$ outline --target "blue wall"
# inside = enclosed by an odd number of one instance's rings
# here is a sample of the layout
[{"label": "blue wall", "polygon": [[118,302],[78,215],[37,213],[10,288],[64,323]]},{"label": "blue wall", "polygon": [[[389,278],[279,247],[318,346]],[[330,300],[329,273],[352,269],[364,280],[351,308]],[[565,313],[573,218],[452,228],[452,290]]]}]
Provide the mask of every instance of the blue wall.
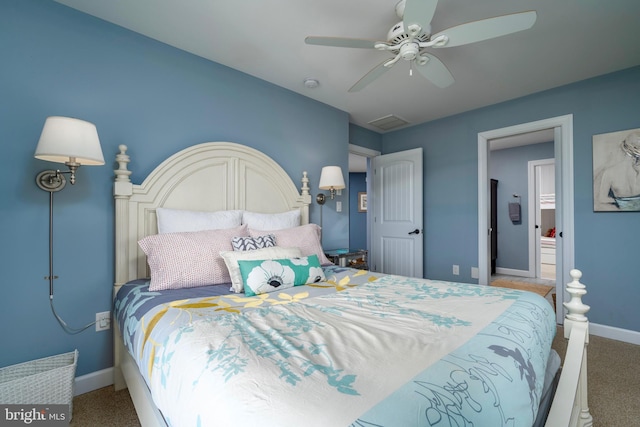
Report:
[{"label": "blue wall", "polygon": [[358,192],[366,192],[366,173],[349,173],[349,202],[350,206],[349,227],[349,247],[356,249],[367,249],[367,212],[358,212]]},{"label": "blue wall", "polygon": [[[584,81],[383,135],[383,154],[419,147],[424,147],[424,181],[425,277],[446,280],[475,281],[470,276],[470,268],[478,264],[477,183],[478,163],[477,133],[573,113],[573,132],[575,248],[575,267],[583,271],[588,290],[585,302],[591,306],[590,320],[596,323],[640,332],[640,313],[637,309],[640,293],[637,265],[640,254],[638,244],[640,212],[605,213],[593,211],[592,135],[640,127],[640,66],[629,69]],[[460,264],[460,276],[451,276],[451,264]]]},{"label": "blue wall", "polygon": [[[498,252],[497,267],[528,271],[529,267],[528,236],[528,161],[554,158],[554,142],[543,143],[493,151],[490,154],[490,178],[499,180],[497,190]],[[517,223],[512,223],[509,217],[508,204],[517,200],[512,197],[514,193],[520,195],[521,211],[521,221]]]},{"label": "blue wall", "polygon": [[[137,183],[170,154],[191,145],[209,141],[231,141],[251,146],[275,158],[297,183],[306,169],[312,190],[316,194],[321,166],[336,165],[348,170],[349,119],[347,113],[81,13],[51,1],[31,0],[3,0],[0,4],[0,134],[4,153],[0,159],[2,262],[2,294],[0,300],[0,327],[4,346],[0,354],[0,367],[79,348],[78,376],[113,366],[111,331],[97,333],[93,328],[73,337],[66,334],[55,321],[48,305],[48,282],[42,278],[48,274],[48,194],[35,186],[35,176],[40,170],[62,166],[32,158],[46,116],[59,115],[81,118],[96,123],[106,161],[104,166],[82,166],[77,175],[77,184],[55,194],[55,274],[59,276],[55,289],[56,309],[71,326],[78,327],[95,319],[95,313],[110,310],[114,278],[113,213],[112,189],[114,160],[119,143],[130,146],[132,180]],[[324,209],[324,243],[335,248],[348,245],[348,205],[339,214],[328,204]],[[311,221],[319,223],[320,211],[315,203],[311,208]]]},{"label": "blue wall", "polygon": [[382,136],[383,135],[353,124],[349,124],[349,142],[352,144],[364,147],[373,150],[378,151],[382,151]]}]

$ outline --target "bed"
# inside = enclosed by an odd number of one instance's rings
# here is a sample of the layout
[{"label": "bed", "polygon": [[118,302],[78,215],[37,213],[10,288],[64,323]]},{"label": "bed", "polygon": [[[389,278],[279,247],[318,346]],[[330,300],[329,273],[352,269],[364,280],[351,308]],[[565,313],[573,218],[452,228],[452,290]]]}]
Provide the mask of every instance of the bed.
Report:
[{"label": "bed", "polygon": [[[563,370],[550,346],[555,332],[555,313],[547,301],[535,294],[491,287],[404,277],[331,265],[321,251],[318,226],[309,223],[310,191],[307,173],[302,173],[300,190],[276,161],[250,147],[228,142],[211,142],[188,147],[165,160],[140,184],[131,183],[127,147],[119,146],[114,190],[116,216],[114,309],[115,389],[128,387],[142,426],[243,425],[280,426],[337,426],[518,425],[587,426],[592,422],[587,403],[586,375],[587,309],[580,299],[586,293],[577,270],[572,272],[564,331],[570,341]],[[200,213],[214,221],[203,229],[189,229],[201,220]],[[180,273],[177,264],[189,266]]]}]

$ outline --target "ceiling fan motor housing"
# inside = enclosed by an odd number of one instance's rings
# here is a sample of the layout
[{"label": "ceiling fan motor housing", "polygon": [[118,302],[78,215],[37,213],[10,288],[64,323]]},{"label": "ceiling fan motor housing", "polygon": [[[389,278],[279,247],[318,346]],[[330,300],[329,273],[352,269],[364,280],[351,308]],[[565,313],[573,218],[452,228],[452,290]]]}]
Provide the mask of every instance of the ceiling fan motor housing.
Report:
[{"label": "ceiling fan motor housing", "polygon": [[[387,42],[396,45],[401,43],[410,39],[409,32],[405,30],[404,25],[402,21],[400,21],[390,29],[387,35]],[[430,25],[426,28],[422,28],[419,34],[412,39],[417,42],[425,42],[429,41],[430,37],[431,29]]]}]

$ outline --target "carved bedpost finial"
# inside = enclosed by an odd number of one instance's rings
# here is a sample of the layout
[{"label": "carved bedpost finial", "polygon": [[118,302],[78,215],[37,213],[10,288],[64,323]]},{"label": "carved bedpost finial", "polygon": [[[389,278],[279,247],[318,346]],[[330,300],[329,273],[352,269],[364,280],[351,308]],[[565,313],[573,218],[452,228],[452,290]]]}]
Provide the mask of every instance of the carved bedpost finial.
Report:
[{"label": "carved bedpost finial", "polygon": [[587,318],[584,314],[589,311],[590,307],[582,302],[582,296],[586,294],[585,285],[579,282],[582,275],[581,271],[575,269],[571,269],[570,274],[573,280],[566,285],[566,290],[571,296],[570,302],[562,303],[568,311],[566,318],[578,322],[587,322]]},{"label": "carved bedpost finial", "polygon": [[310,193],[310,187],[308,186],[309,182],[307,171],[303,171],[302,186],[301,191],[302,195],[309,195]]},{"label": "carved bedpost finial", "polygon": [[119,147],[120,152],[116,156],[116,160],[119,166],[114,172],[116,176],[116,182],[130,182],[131,171],[127,170],[127,166],[130,161],[130,157],[126,154],[127,146],[122,143]]},{"label": "carved bedpost finial", "polygon": [[118,169],[114,170],[116,177],[114,184],[114,195],[116,199],[116,209],[118,209],[118,199],[124,198],[125,199],[129,198],[132,194],[133,186],[130,179],[130,176],[132,172],[127,169],[127,166],[130,161],[130,157],[126,154],[127,146],[122,144],[118,146],[120,151],[116,156],[116,162],[119,164]]}]

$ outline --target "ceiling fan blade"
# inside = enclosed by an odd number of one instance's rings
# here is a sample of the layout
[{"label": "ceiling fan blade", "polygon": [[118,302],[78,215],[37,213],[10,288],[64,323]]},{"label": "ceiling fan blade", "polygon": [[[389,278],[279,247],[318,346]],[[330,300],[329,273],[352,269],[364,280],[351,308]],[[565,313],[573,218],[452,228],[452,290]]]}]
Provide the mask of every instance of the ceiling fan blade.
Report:
[{"label": "ceiling fan blade", "polygon": [[453,76],[443,62],[433,55],[426,53],[422,55],[425,56],[429,59],[423,66],[416,63],[416,67],[420,74],[440,88],[444,88],[450,85],[454,82]]},{"label": "ceiling fan blade", "polygon": [[438,3],[438,0],[406,0],[403,18],[403,20],[405,31],[408,31],[409,26],[418,24],[422,29],[427,30],[430,28],[430,23],[435,13],[436,7]]},{"label": "ceiling fan blade", "polygon": [[442,35],[447,37],[448,41],[441,45],[435,44],[434,48],[458,46],[477,42],[506,35],[531,28],[537,19],[537,13],[534,11],[523,12],[495,17],[459,25],[445,30],[431,36],[431,41]]},{"label": "ceiling fan blade", "polygon": [[372,69],[350,88],[347,92],[356,92],[361,90],[378,78],[391,69],[392,68],[384,65],[390,60],[385,60],[380,64]]},{"label": "ceiling fan blade", "polygon": [[374,49],[375,45],[382,42],[372,40],[360,39],[349,38],[331,37],[314,37],[310,36],[305,38],[305,43],[311,45],[316,45],[337,47],[358,48],[367,48]]}]

